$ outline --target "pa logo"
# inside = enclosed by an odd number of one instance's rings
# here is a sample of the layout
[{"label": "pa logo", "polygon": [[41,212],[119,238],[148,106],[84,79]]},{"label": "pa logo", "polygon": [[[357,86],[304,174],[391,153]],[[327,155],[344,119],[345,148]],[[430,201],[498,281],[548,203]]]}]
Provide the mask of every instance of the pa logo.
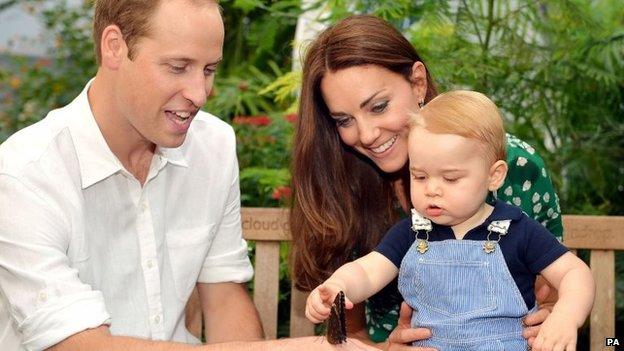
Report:
[{"label": "pa logo", "polygon": [[605,337],[605,345],[608,346],[619,346],[620,344],[618,338],[611,338],[607,337],[606,339]]}]

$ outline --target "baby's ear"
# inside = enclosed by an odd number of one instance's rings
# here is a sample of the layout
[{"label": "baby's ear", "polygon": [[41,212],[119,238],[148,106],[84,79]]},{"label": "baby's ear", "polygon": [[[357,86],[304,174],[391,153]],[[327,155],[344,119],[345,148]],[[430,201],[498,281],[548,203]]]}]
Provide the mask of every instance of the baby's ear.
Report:
[{"label": "baby's ear", "polygon": [[489,174],[489,178],[488,191],[495,191],[503,185],[508,169],[507,163],[502,160],[498,160],[490,167]]}]

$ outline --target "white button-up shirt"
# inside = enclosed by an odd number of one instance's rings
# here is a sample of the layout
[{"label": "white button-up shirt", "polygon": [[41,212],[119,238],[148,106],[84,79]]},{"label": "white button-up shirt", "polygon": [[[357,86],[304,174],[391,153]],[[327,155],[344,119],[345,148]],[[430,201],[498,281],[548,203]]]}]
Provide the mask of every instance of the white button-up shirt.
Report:
[{"label": "white button-up shirt", "polygon": [[108,323],[113,334],[185,342],[199,342],[185,328],[184,307],[196,282],[244,282],[250,280],[253,274],[240,224],[240,199],[234,134],[232,128],[214,116],[200,111],[193,122],[183,145],[175,149],[156,148],[144,187],[129,173],[110,150],[93,117],[87,98],[87,87],[73,102],[63,108],[50,112],[45,119],[15,134],[0,146],[0,344],[3,351],[45,349],[78,332]]}]

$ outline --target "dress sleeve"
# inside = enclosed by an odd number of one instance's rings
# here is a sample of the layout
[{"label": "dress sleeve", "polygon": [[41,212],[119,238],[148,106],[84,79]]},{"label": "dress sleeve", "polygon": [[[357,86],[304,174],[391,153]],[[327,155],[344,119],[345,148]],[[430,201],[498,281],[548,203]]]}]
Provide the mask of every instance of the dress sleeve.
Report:
[{"label": "dress sleeve", "polygon": [[507,160],[509,171],[504,183],[496,193],[496,198],[519,207],[530,217],[534,219],[545,227],[556,237],[561,240],[563,232],[559,200],[553,186],[552,181],[545,167],[544,162],[532,146],[512,135],[507,134]]}]

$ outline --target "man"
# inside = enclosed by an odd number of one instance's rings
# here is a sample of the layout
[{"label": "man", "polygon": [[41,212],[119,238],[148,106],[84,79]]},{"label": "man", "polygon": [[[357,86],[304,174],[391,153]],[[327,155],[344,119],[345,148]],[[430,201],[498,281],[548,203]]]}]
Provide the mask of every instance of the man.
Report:
[{"label": "man", "polygon": [[200,110],[213,84],[215,69],[221,59],[224,31],[218,4],[210,0],[100,0],[95,8],[94,33],[99,68],[95,77],[71,104],[51,112],[40,122],[15,134],[0,147],[0,343],[2,350],[187,350],[199,342],[184,327],[184,307],[194,286],[198,286],[207,338],[206,350],[275,349],[297,346],[328,347],[316,339],[240,343],[233,340],[259,340],[263,336],[257,313],[243,284],[253,276],[245,241],[241,238],[238,172],[233,131],[227,124]]}]

